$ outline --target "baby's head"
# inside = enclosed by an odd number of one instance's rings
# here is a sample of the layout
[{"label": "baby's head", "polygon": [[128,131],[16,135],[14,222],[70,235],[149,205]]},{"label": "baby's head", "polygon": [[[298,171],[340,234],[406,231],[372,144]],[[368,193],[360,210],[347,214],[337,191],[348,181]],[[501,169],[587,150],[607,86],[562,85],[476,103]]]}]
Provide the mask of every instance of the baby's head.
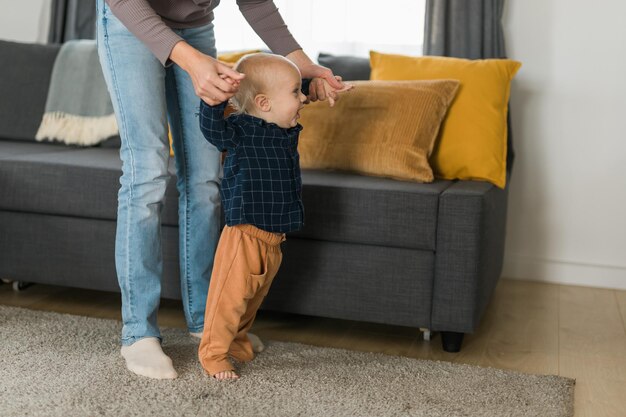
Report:
[{"label": "baby's head", "polygon": [[233,68],[239,72],[245,74],[245,78],[241,81],[238,91],[231,100],[238,113],[245,113],[261,118],[267,122],[274,123],[283,128],[296,127],[299,116],[299,110],[303,107],[306,97],[301,91],[301,76],[297,67],[290,61],[282,56],[263,53],[257,53],[243,56]]}]

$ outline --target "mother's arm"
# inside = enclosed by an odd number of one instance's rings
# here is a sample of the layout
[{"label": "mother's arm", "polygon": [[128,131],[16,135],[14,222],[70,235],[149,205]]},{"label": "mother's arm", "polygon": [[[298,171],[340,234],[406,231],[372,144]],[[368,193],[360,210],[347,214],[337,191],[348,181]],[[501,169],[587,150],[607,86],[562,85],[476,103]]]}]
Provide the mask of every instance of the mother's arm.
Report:
[{"label": "mother's arm", "polygon": [[[194,86],[195,92],[203,101],[212,106],[219,104],[229,99],[235,94],[238,89],[238,81],[243,79],[244,75],[232,69],[228,66],[209,56],[202,53],[184,41],[181,41],[175,45],[170,54],[170,59],[182,68],[189,74]],[[230,82],[226,79],[234,80],[236,82]]]},{"label": "mother's arm", "polygon": [[127,28],[136,37],[145,44],[160,62],[165,66],[172,61],[189,73],[196,93],[201,99],[212,105],[216,105],[231,98],[237,90],[237,86],[224,80],[226,75],[234,80],[241,80],[244,76],[211,57],[202,53],[191,46],[166,25],[147,0],[106,0],[113,13]]},{"label": "mother's arm", "polygon": [[[272,0],[236,0],[241,12],[250,25],[273,52],[284,56],[296,64],[299,69],[303,78],[321,78],[327,81],[334,91],[330,91],[330,95],[333,99],[337,98],[335,90],[343,90],[346,86],[335,77],[330,69],[316,64],[307,56],[291,34]],[[318,99],[325,100],[327,95],[322,83],[311,83],[309,98],[314,101]]]}]

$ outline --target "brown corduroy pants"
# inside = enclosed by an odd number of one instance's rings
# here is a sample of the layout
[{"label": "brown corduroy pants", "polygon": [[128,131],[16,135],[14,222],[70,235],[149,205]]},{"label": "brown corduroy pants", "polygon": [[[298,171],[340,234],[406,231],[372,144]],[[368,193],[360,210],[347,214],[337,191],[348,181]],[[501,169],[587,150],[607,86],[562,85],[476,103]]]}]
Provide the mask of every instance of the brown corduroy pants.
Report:
[{"label": "brown corduroy pants", "polygon": [[251,361],[255,356],[247,334],[252,325],[259,307],[267,294],[282,261],[281,242],[285,240],[284,234],[277,234],[264,231],[252,225],[224,226],[216,252],[206,305],[204,330],[199,348],[199,359],[204,369],[212,376],[222,371],[234,369],[228,355],[241,362]]}]

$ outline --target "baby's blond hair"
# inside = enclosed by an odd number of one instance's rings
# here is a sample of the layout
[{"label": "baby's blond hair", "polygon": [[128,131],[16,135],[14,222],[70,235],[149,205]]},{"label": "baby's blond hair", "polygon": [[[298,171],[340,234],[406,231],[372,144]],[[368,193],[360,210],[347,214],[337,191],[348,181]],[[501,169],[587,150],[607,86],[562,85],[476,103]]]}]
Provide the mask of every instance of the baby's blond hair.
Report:
[{"label": "baby's blond hair", "polygon": [[289,65],[299,72],[297,66],[283,56],[266,53],[255,53],[246,55],[235,64],[234,69],[239,72],[245,74],[245,78],[241,81],[238,91],[231,99],[231,103],[236,110],[236,114],[250,113],[253,109],[255,97],[259,94],[267,92],[272,82],[274,82],[276,74],[275,70],[277,65]]}]

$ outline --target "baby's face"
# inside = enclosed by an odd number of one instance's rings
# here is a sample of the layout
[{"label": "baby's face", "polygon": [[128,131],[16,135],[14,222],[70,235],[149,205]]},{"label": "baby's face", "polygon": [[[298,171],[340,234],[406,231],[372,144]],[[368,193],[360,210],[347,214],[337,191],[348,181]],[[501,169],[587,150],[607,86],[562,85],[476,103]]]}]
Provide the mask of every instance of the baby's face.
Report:
[{"label": "baby's face", "polygon": [[264,115],[266,121],[274,123],[283,128],[296,127],[299,116],[299,110],[302,109],[307,98],[301,91],[301,77],[298,70],[288,65],[282,65],[275,71],[270,90],[267,94],[271,101],[271,110]]}]

